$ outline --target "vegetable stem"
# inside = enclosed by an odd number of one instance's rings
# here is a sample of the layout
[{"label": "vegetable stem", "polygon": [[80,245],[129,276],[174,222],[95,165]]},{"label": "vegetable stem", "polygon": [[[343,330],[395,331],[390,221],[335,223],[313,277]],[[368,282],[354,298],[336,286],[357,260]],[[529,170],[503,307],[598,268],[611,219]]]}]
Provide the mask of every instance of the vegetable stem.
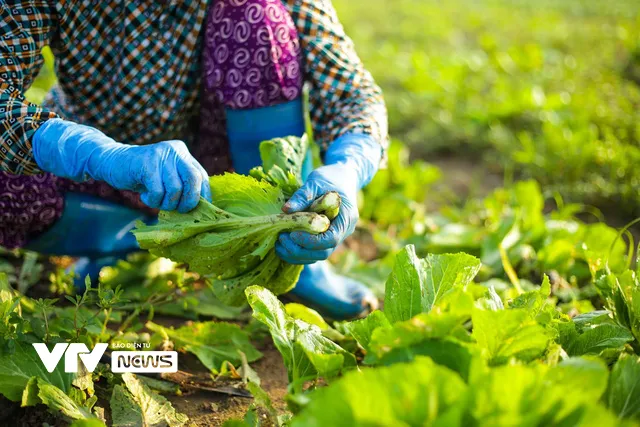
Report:
[{"label": "vegetable stem", "polygon": [[524,293],[524,292],[519,281],[519,279],[508,257],[508,255],[505,249],[502,245],[499,245],[499,249],[503,267],[510,281],[513,285],[519,295]]},{"label": "vegetable stem", "polygon": [[338,216],[341,204],[341,198],[339,194],[335,191],[331,191],[316,199],[310,207],[309,212],[319,213],[323,214],[328,217],[329,220],[333,220]]}]

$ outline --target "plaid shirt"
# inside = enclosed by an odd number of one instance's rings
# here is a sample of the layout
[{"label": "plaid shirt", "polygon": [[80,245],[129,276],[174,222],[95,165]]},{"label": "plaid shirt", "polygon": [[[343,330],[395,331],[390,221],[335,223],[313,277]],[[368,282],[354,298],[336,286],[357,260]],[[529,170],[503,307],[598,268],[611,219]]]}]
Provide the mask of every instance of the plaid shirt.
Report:
[{"label": "plaid shirt", "polygon": [[[18,174],[40,173],[32,155],[31,139],[40,125],[50,118],[61,117],[98,128],[116,140],[129,144],[146,144],[169,139],[181,139],[189,143],[197,133],[201,76],[200,62],[201,32],[210,0],[25,0],[15,1],[0,0],[0,151],[0,170]],[[386,111],[380,90],[362,65],[351,41],[346,35],[329,0],[283,0],[297,26],[304,54],[306,79],[310,85],[311,115],[315,138],[324,150],[338,136],[348,132],[371,134],[384,145],[387,139]],[[56,57],[57,85],[41,107],[28,103],[23,95],[42,66],[41,47],[50,45]]]}]

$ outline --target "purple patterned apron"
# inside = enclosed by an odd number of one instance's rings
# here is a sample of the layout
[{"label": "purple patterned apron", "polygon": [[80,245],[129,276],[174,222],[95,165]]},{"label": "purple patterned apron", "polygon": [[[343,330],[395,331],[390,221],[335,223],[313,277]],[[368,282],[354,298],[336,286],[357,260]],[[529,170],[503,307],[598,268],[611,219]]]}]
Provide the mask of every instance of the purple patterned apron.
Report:
[{"label": "purple patterned apron", "polygon": [[[280,0],[214,0],[211,5],[206,24],[203,54],[203,92],[201,98],[200,127],[198,141],[192,148],[192,155],[212,174],[231,169],[230,165],[224,108],[239,109],[257,108],[274,105],[298,98],[302,91],[302,77],[299,40],[295,26],[288,12]],[[48,174],[29,176],[18,176],[0,172],[0,246],[11,249],[20,247],[55,223],[62,215],[65,192],[82,192],[150,213],[158,212],[145,206],[134,192],[117,190],[102,182],[92,181],[78,183]]]}]

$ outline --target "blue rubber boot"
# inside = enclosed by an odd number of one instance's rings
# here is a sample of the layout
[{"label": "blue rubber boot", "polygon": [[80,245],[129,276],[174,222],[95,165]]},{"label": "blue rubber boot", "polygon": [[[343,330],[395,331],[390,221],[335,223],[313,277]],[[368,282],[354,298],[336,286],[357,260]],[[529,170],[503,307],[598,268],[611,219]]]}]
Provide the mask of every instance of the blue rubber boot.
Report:
[{"label": "blue rubber boot", "polygon": [[[254,167],[261,164],[259,149],[260,142],[274,138],[294,135],[301,136],[305,133],[305,127],[302,98],[290,102],[270,107],[248,110],[227,110],[227,128],[233,165],[236,173],[247,174]],[[345,319],[363,316],[377,307],[377,298],[364,284],[335,273],[327,261],[321,261],[305,267],[296,286],[289,295],[294,299],[317,310],[324,315],[336,319]],[[302,173],[305,179],[314,168],[310,150],[305,161]]]},{"label": "blue rubber boot", "polygon": [[141,220],[147,223],[153,223],[156,219],[133,209],[92,196],[79,193],[66,193],[64,210],[60,219],[50,228],[29,243],[26,249],[49,255],[62,255],[81,257],[70,269],[74,271],[76,288],[81,292],[85,286],[85,277],[88,275],[93,283],[97,283],[99,273],[102,267],[113,265],[119,260],[124,258],[130,253],[140,249],[131,231],[135,226],[136,221]]},{"label": "blue rubber boot", "polygon": [[306,265],[295,288],[289,294],[293,299],[319,311],[325,316],[337,320],[341,320],[361,317],[378,308],[378,301],[374,294],[363,284],[353,279],[337,274],[328,261],[321,261],[310,265]]}]

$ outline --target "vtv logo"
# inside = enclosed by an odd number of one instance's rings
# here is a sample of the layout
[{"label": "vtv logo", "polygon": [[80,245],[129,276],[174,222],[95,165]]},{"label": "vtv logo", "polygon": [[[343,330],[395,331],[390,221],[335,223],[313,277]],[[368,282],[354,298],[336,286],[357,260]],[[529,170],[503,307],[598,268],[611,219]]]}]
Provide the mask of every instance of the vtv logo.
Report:
[{"label": "vtv logo", "polygon": [[98,343],[90,353],[85,343],[56,343],[51,353],[45,343],[32,343],[35,349],[48,372],[53,373],[64,354],[65,361],[65,372],[69,373],[78,372],[78,356],[88,371],[93,372],[97,366],[102,356],[109,345],[105,343]]}]

